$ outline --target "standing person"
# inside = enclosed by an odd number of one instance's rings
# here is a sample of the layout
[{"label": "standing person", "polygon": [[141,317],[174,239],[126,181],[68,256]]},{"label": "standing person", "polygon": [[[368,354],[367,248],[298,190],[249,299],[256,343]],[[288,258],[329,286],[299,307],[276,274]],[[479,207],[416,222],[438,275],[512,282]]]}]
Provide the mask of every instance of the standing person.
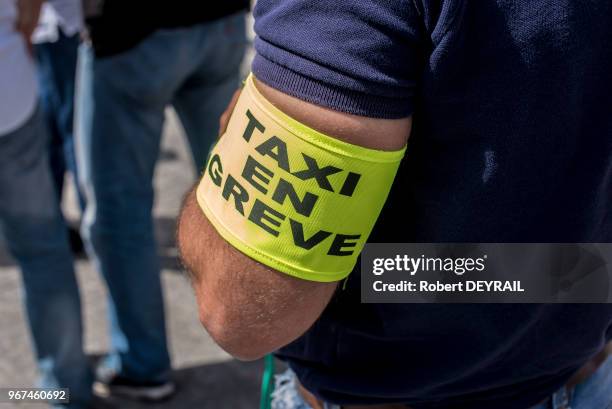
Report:
[{"label": "standing person", "polygon": [[67,235],[49,165],[47,132],[43,112],[40,108],[34,63],[28,49],[30,36],[37,22],[40,1],[21,1],[18,9],[16,0],[0,0],[0,227],[11,252],[21,269],[26,311],[41,378],[39,386],[51,388],[70,388],[70,408],[81,409],[93,407],[91,388],[93,378],[83,349],[83,332],[79,294]]},{"label": "standing person", "polygon": [[[74,183],[80,210],[84,209],[84,197],[77,182],[78,178],[74,147],[73,129],[74,97],[77,57],[83,23],[83,15],[80,0],[53,0],[43,3],[38,26],[33,35],[34,50],[38,65],[37,69],[40,91],[41,105],[44,112],[50,135],[49,150],[51,169],[59,202],[61,203],[65,172],[71,172]],[[69,236],[73,252],[80,255],[83,251],[83,246],[78,230],[69,226]]]},{"label": "standing person", "polygon": [[245,23],[246,0],[232,0],[216,3],[181,0],[170,3],[153,2],[144,4],[114,0],[107,0],[96,6],[87,20],[91,43],[83,46],[80,55],[77,97],[77,128],[81,181],[85,189],[87,206],[83,223],[84,237],[89,240],[94,261],[108,283],[111,304],[112,350],[99,369],[95,391],[151,400],[165,399],[173,393],[174,386],[170,378],[170,361],[166,338],[159,262],[156,252],[152,214],[154,195],[152,184],[164,121],[164,110],[171,104],[176,111],[187,135],[197,171],[201,170],[210,146],[218,134],[218,120],[239,82],[239,70],[246,44]]},{"label": "standing person", "polygon": [[471,1],[388,1],[258,0],[254,12],[256,37],[252,72],[196,189],[187,197],[179,222],[178,240],[182,258],[191,273],[203,325],[224,349],[242,359],[254,359],[275,350],[292,368],[281,380],[273,402],[274,409],[342,408],[487,409],[603,409],[612,407],[612,362],[604,348],[612,338],[612,306],[608,304],[361,304],[361,273],[357,259],[364,242],[457,243],[612,243],[612,2],[600,0]]}]

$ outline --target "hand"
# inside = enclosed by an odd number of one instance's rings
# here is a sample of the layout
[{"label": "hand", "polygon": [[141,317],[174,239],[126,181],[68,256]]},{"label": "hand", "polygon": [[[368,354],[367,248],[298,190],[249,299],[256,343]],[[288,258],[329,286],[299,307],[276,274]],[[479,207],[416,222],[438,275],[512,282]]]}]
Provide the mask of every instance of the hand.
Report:
[{"label": "hand", "polygon": [[15,25],[15,29],[22,35],[31,55],[33,51],[31,40],[31,37],[38,24],[41,8],[44,0],[17,0],[17,19]]}]

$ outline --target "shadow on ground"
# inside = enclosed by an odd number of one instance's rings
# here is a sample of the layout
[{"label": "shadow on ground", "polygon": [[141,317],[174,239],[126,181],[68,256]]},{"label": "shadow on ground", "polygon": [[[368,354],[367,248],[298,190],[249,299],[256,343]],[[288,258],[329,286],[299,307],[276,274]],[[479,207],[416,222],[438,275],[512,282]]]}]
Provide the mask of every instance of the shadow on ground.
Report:
[{"label": "shadow on ground", "polygon": [[158,248],[158,252],[161,268],[175,272],[180,272],[182,267],[178,258],[178,252],[176,246],[176,218],[164,217],[157,217],[155,220],[155,232]]},{"label": "shadow on ground", "polygon": [[261,376],[263,369],[263,360],[248,363],[232,360],[225,362],[179,369],[174,372],[174,378],[179,389],[174,397],[166,401],[154,404],[148,403],[141,403],[115,398],[111,399],[108,403],[118,409],[155,409],[159,408],[176,409],[257,409],[259,405]]},{"label": "shadow on ground", "polygon": [[15,261],[14,260],[11,256],[8,251],[7,244],[3,235],[1,233],[0,236],[0,267],[7,267],[15,265]]}]

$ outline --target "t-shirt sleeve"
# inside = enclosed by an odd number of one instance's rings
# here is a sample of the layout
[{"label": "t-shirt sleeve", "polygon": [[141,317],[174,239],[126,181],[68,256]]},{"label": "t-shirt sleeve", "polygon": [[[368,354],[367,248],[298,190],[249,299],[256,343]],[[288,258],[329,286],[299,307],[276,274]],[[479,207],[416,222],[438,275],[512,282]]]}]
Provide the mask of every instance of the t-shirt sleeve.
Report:
[{"label": "t-shirt sleeve", "polygon": [[255,43],[256,54],[251,68],[258,80],[295,97],[336,110],[358,115],[381,118],[399,118],[409,116],[413,110],[413,99],[418,78],[422,72],[423,60],[421,38],[421,19],[412,1],[380,0],[337,1],[321,0],[258,0],[254,10],[256,38]]}]

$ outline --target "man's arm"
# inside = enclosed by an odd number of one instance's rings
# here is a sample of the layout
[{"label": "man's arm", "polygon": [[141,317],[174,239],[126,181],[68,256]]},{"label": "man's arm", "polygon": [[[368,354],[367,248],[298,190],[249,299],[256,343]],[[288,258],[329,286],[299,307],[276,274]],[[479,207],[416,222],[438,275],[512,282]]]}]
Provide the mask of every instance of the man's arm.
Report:
[{"label": "man's arm", "polygon": [[[231,246],[220,236],[205,216],[196,201],[195,190],[187,196],[179,221],[178,240],[182,259],[191,274],[199,309],[200,320],[213,338],[224,349],[239,359],[256,359],[289,343],[304,333],[314,322],[325,308],[336,288],[336,283],[325,283],[302,280],[276,271],[248,257]],[[278,91],[257,81],[257,88],[271,102],[288,115],[321,132],[349,143],[379,150],[399,150],[405,145],[410,132],[411,118],[395,119],[382,119],[362,117],[339,112],[308,103]]]},{"label": "man's arm", "polygon": [[22,35],[30,53],[33,52],[32,48],[31,37],[38,24],[42,5],[45,0],[17,0],[17,19],[15,25],[15,30],[22,34]]}]

